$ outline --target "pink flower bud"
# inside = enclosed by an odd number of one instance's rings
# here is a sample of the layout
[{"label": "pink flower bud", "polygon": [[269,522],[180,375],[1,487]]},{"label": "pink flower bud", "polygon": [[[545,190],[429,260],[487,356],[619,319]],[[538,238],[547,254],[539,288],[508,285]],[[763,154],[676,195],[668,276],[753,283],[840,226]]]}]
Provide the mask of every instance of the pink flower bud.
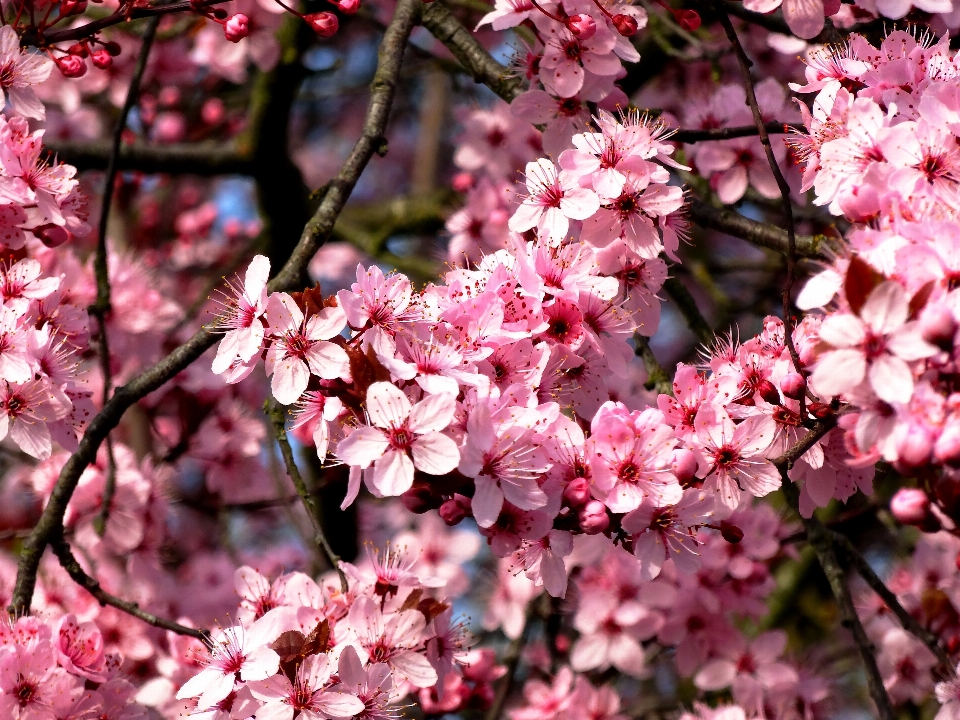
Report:
[{"label": "pink flower bud", "polygon": [[578,477],[571,481],[564,489],[562,497],[565,504],[572,508],[579,508],[586,504],[590,499],[590,490],[589,483],[586,478]]},{"label": "pink flower bud", "polygon": [[694,479],[698,466],[697,461],[693,453],[689,450],[682,448],[673,450],[671,458],[671,471],[677,479],[680,485],[686,487]]},{"label": "pink flower bud", "polygon": [[944,349],[950,349],[953,345],[958,325],[952,312],[945,304],[939,303],[927,307],[921,315],[919,325],[922,337],[927,341]]},{"label": "pink flower bud", "polygon": [[225,107],[223,101],[219,98],[208,98],[204,103],[201,109],[201,118],[203,122],[209,125],[216,125],[223,121],[225,114]]},{"label": "pink flower bud", "polygon": [[910,425],[905,432],[897,439],[896,446],[898,457],[898,465],[906,469],[916,469],[927,465],[930,461],[934,445],[933,439],[926,429],[917,425]]},{"label": "pink flower bud", "polygon": [[67,242],[70,238],[69,232],[63,227],[51,224],[46,224],[33,229],[33,234],[46,246],[50,248],[55,248]]},{"label": "pink flower bud", "polygon": [[305,15],[302,17],[320,37],[331,37],[338,31],[339,23],[337,16],[333,13],[324,11]]},{"label": "pink flower bud", "polygon": [[764,379],[759,382],[755,391],[768,403],[775,405],[779,405],[781,401],[780,394],[775,385],[770,380]]},{"label": "pink flower bud", "polygon": [[578,516],[580,526],[584,533],[590,535],[594,535],[604,532],[609,526],[610,519],[606,511],[606,507],[599,501],[594,500],[589,502],[579,511]]},{"label": "pink flower bud", "polygon": [[566,20],[566,25],[570,32],[582,41],[588,40],[595,34],[597,27],[595,20],[589,15],[580,13],[571,16]]},{"label": "pink flower bud", "polygon": [[75,55],[69,55],[55,59],[57,65],[63,75],[68,78],[78,78],[83,76],[87,70],[87,65],[83,59]]},{"label": "pink flower bud", "polygon": [[61,0],[60,5],[60,13],[61,17],[85,12],[87,5],[87,0]]},{"label": "pink flower bud", "polygon": [[781,379],[780,386],[781,390],[786,397],[796,400],[800,399],[804,394],[806,390],[806,382],[803,376],[798,373],[789,373]]},{"label": "pink flower bud", "polygon": [[227,40],[236,43],[249,35],[249,24],[247,16],[241,13],[237,13],[230,17],[224,24],[224,33]]},{"label": "pink flower bud", "polygon": [[890,500],[890,513],[902,524],[918,526],[924,522],[930,512],[930,500],[922,490],[914,488],[900,488]]},{"label": "pink flower bud", "polygon": [[412,487],[401,495],[401,501],[406,509],[416,514],[422,514],[437,509],[442,506],[442,501],[440,497],[433,492],[432,488],[427,483],[415,482]]},{"label": "pink flower bud", "polygon": [[329,0],[335,5],[336,5],[341,12],[347,15],[355,14],[360,8],[360,0]]},{"label": "pink flower bud", "polygon": [[947,423],[937,440],[934,446],[934,456],[937,462],[954,466],[960,464],[960,422],[953,421]]},{"label": "pink flower bud", "polygon": [[107,50],[103,48],[99,48],[91,53],[91,61],[99,69],[105,70],[111,67],[113,63],[113,58]]},{"label": "pink flower bud", "polygon": [[830,17],[837,14],[840,11],[842,4],[841,0],[824,0],[823,4],[825,16]]},{"label": "pink flower bud", "polygon": [[743,530],[725,520],[720,522],[720,529],[721,535],[726,542],[733,544],[737,544],[741,542],[744,536]]},{"label": "pink flower bud", "polygon": [[696,11],[687,9],[688,10],[681,10],[674,13],[675,18],[679,25],[685,30],[692,33],[700,27],[702,21],[700,16]]},{"label": "pink flower bud", "polygon": [[451,184],[454,191],[460,193],[465,193],[475,186],[475,180],[472,174],[467,172],[456,173],[452,179]]},{"label": "pink flower bud", "polygon": [[613,22],[619,34],[626,37],[629,37],[633,35],[638,31],[639,27],[636,19],[629,15],[623,14],[618,14],[613,17]]},{"label": "pink flower bud", "polygon": [[457,493],[452,499],[448,500],[441,505],[438,511],[441,518],[448,526],[455,526],[472,514],[472,506],[471,499]]}]

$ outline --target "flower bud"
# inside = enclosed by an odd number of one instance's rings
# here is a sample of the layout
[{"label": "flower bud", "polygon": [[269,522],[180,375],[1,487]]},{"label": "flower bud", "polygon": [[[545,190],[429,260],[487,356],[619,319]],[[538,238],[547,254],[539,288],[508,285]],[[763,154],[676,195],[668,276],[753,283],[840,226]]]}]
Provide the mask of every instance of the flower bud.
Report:
[{"label": "flower bud", "polygon": [[67,242],[70,238],[69,232],[63,227],[52,224],[46,224],[33,229],[33,234],[46,246],[50,248],[55,248]]},{"label": "flower bud", "polygon": [[833,408],[827,403],[815,402],[809,404],[808,409],[810,414],[819,419],[823,419],[833,414]]},{"label": "flower bud", "polygon": [[571,16],[566,20],[566,25],[569,31],[579,39],[585,41],[591,38],[596,32],[597,27],[594,19],[589,15],[580,13]]},{"label": "flower bud", "polygon": [[472,503],[470,498],[457,494],[452,499],[448,500],[441,505],[438,512],[442,520],[449,526],[455,526],[472,514]]},{"label": "flower bud", "polygon": [[900,488],[890,501],[890,512],[902,524],[914,526],[927,533],[939,532],[942,526],[937,516],[933,513],[931,504],[926,494],[921,490],[914,488]]},{"label": "flower bud", "polygon": [[236,43],[249,35],[249,25],[247,16],[242,13],[237,13],[230,17],[224,25],[224,33],[227,40]]},{"label": "flower bud", "polygon": [[88,46],[83,43],[75,43],[68,48],[67,52],[71,55],[75,55],[79,57],[84,58],[88,57],[89,53]]},{"label": "flower bud", "polygon": [[61,0],[60,5],[60,16],[63,17],[76,14],[82,14],[87,8],[87,0]]},{"label": "flower bud", "polygon": [[578,517],[580,526],[584,533],[590,535],[595,535],[604,532],[609,526],[610,520],[605,507],[602,503],[596,500],[592,500],[579,510]]},{"label": "flower bud", "polygon": [[91,52],[91,60],[94,65],[101,70],[105,70],[111,67],[113,63],[113,58],[106,49],[101,48]]},{"label": "flower bud", "polygon": [[743,530],[725,520],[720,522],[720,529],[721,535],[726,542],[733,544],[737,544],[741,542],[744,536]]},{"label": "flower bud", "polygon": [[685,30],[692,33],[700,27],[702,21],[700,16],[696,11],[687,9],[688,10],[681,10],[674,13],[675,18],[679,25]]},{"label": "flower bud", "polygon": [[775,385],[769,379],[762,379],[757,386],[756,392],[760,394],[764,401],[773,405],[779,405],[781,402],[780,394]]},{"label": "flower bud", "polygon": [[907,429],[897,440],[896,447],[898,458],[898,465],[906,469],[916,469],[926,466],[930,461],[934,445],[933,439],[928,431],[921,426],[911,424]]},{"label": "flower bud", "polygon": [[571,481],[564,489],[562,497],[564,503],[568,506],[576,509],[585,505],[590,499],[590,489],[588,480],[582,477],[578,477]]},{"label": "flower bud", "polygon": [[960,465],[960,422],[953,421],[947,423],[943,429],[934,446],[934,456],[937,462],[950,465]]},{"label": "flower bud", "polygon": [[103,46],[111,56],[116,57],[120,55],[122,51],[122,48],[120,44],[114,41],[109,41],[105,43],[104,42]]},{"label": "flower bud", "polygon": [[945,304],[939,303],[927,307],[920,316],[919,327],[923,339],[944,349],[952,348],[957,330],[957,322],[951,310]]},{"label": "flower bud", "polygon": [[923,523],[930,511],[930,500],[922,490],[914,488],[900,488],[890,500],[890,510],[895,519],[902,524],[917,526]]},{"label": "flower bud", "polygon": [[638,31],[639,27],[636,19],[629,15],[623,14],[618,14],[613,17],[613,22],[619,34],[626,37],[633,36]]},{"label": "flower bud", "polygon": [[223,21],[228,18],[228,13],[221,8],[214,8],[211,12],[212,16],[217,20]]},{"label": "flower bud", "polygon": [[360,0],[330,0],[341,12],[347,15],[355,14],[360,8]]},{"label": "flower bud", "polygon": [[839,12],[842,6],[841,0],[824,0],[823,4],[825,17],[831,17]]},{"label": "flower bud", "polygon": [[451,184],[454,191],[460,193],[465,193],[474,187],[475,183],[475,180],[472,174],[468,172],[461,172],[453,176]]},{"label": "flower bud", "polygon": [[68,55],[56,59],[56,64],[63,75],[68,78],[78,78],[83,76],[87,70],[87,66],[85,62],[82,58],[75,55]]},{"label": "flower bud", "polygon": [[798,400],[803,396],[806,390],[806,382],[803,376],[798,373],[789,373],[781,379],[780,388],[784,396],[791,399]]},{"label": "flower bud", "polygon": [[201,108],[200,116],[204,123],[211,125],[215,125],[223,121],[225,114],[225,107],[223,102],[220,98],[212,97],[206,100]]},{"label": "flower bud", "polygon": [[695,476],[698,466],[697,460],[694,455],[690,450],[683,448],[672,450],[671,461],[671,471],[677,479],[680,485],[684,487],[688,486]]},{"label": "flower bud", "polygon": [[415,514],[422,514],[437,509],[442,506],[443,502],[441,498],[435,494],[429,484],[420,482],[415,482],[412,487],[401,495],[401,500],[406,509]]},{"label": "flower bud", "polygon": [[339,26],[339,22],[336,15],[330,12],[323,11],[302,16],[308,23],[317,35],[321,37],[332,37],[337,31]]}]

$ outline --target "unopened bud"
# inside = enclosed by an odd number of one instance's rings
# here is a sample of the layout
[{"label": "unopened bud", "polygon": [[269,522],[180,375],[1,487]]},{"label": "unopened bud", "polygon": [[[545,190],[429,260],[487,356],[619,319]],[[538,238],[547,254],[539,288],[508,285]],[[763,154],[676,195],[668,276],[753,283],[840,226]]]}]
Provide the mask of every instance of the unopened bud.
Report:
[{"label": "unopened bud", "polygon": [[577,509],[585,505],[590,499],[590,490],[589,481],[585,478],[581,477],[577,477],[565,486],[562,496],[563,501],[567,506]]},{"label": "unopened bud", "polygon": [[228,13],[224,10],[220,8],[216,8],[211,11],[212,16],[216,19],[222,21],[228,19]]},{"label": "unopened bud", "polygon": [[85,62],[82,58],[75,55],[68,55],[56,59],[57,66],[63,75],[68,78],[78,78],[83,76],[87,70],[87,66]]},{"label": "unopened bud", "polygon": [[415,514],[422,514],[437,509],[442,506],[443,502],[441,498],[433,492],[431,487],[425,483],[415,483],[412,487],[401,495],[401,500],[406,509]]},{"label": "unopened bud", "polygon": [[457,494],[452,499],[448,500],[441,505],[438,512],[445,524],[452,527],[458,524],[472,514],[472,504],[470,498]]},{"label": "unopened bud", "polygon": [[610,520],[605,507],[601,502],[594,500],[589,502],[579,511],[578,516],[580,527],[585,534],[594,535],[602,533],[609,527]]},{"label": "unopened bud", "polygon": [[671,470],[674,475],[681,486],[685,487],[689,485],[695,476],[698,466],[696,458],[690,450],[683,448],[673,450],[671,457]]},{"label": "unopened bud", "polygon": [[60,16],[63,17],[76,14],[82,14],[87,8],[87,0],[61,0],[60,5]]},{"label": "unopened bud", "polygon": [[341,12],[347,15],[355,14],[360,8],[360,0],[330,0]]},{"label": "unopened bud", "polygon": [[242,13],[237,13],[230,17],[224,25],[224,33],[227,40],[235,43],[247,37],[249,33],[249,24],[247,16]]},{"label": "unopened bud", "polygon": [[926,466],[930,461],[933,451],[934,443],[930,433],[924,428],[912,423],[903,434],[897,439],[896,446],[898,457],[898,465],[906,469],[916,469]]},{"label": "unopened bud", "polygon": [[113,63],[113,58],[107,50],[103,48],[99,48],[91,53],[91,60],[94,65],[101,70],[105,70],[111,67]]},{"label": "unopened bud", "polygon": [[46,246],[50,248],[55,248],[67,242],[70,238],[69,232],[63,227],[52,224],[46,224],[33,229],[33,234]]},{"label": "unopened bud", "polygon": [[798,373],[789,373],[780,380],[780,388],[784,396],[791,399],[798,400],[803,397],[806,390],[806,382],[803,376]]},{"label": "unopened bud", "polygon": [[820,402],[814,402],[809,405],[808,409],[811,415],[818,419],[823,419],[830,416],[834,413],[833,409],[829,404]]},{"label": "unopened bud", "polygon": [[831,17],[839,12],[842,6],[841,0],[824,0],[823,5],[825,17]]},{"label": "unopened bud", "polygon": [[337,32],[339,25],[338,17],[333,13],[324,11],[316,13],[308,14],[303,16],[304,20],[309,24],[316,34],[322,37],[331,37]]},{"label": "unopened bud", "polygon": [[89,53],[87,45],[82,43],[75,43],[69,47],[67,51],[69,55],[74,55],[79,57],[84,58],[88,57]]},{"label": "unopened bud", "polygon": [[920,316],[919,327],[923,339],[944,349],[953,347],[955,335],[957,331],[957,322],[951,310],[945,304],[939,303],[927,307]]},{"label": "unopened bud", "polygon": [[453,176],[451,184],[454,191],[460,193],[465,193],[474,187],[475,183],[473,175],[467,172],[461,172]]},{"label": "unopened bud", "polygon": [[103,46],[111,56],[116,57],[120,55],[122,51],[120,44],[114,41],[107,41]]},{"label": "unopened bud", "polygon": [[569,31],[581,41],[585,41],[591,38],[596,32],[597,26],[595,20],[589,15],[580,13],[570,16],[566,21],[566,25]]},{"label": "unopened bud", "polygon": [[743,532],[740,528],[725,520],[720,522],[720,529],[721,535],[726,542],[733,544],[737,544],[741,542],[744,536]]},{"label": "unopened bud", "polygon": [[907,525],[919,526],[923,523],[930,512],[930,500],[922,490],[914,488],[900,488],[890,500],[890,512],[898,522]]},{"label": "unopened bud", "polygon": [[700,27],[702,21],[700,16],[696,11],[687,9],[688,10],[681,10],[674,13],[674,16],[679,25],[685,30],[692,33]]},{"label": "unopened bud", "polygon": [[765,401],[773,405],[779,405],[781,401],[780,394],[775,385],[769,379],[763,379],[758,383],[756,390]]},{"label": "unopened bud", "polygon": [[960,464],[960,422],[954,421],[947,423],[937,440],[934,446],[934,457],[940,463],[951,465],[956,465]]},{"label": "unopened bud", "polygon": [[633,36],[638,31],[639,27],[636,19],[629,15],[623,14],[618,14],[613,17],[613,22],[619,34],[626,37]]}]

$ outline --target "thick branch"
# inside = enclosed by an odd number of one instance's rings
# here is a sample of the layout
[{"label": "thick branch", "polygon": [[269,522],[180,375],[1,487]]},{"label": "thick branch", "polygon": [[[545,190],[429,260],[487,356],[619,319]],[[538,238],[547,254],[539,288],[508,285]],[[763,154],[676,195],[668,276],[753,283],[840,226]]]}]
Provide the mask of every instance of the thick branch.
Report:
[{"label": "thick branch", "polygon": [[297,466],[292,448],[287,438],[285,425],[286,415],[284,408],[275,401],[271,401],[268,406],[267,413],[273,427],[274,435],[281,452],[287,472],[301,501],[313,528],[315,535],[315,542],[325,556],[330,565],[338,574],[342,590],[345,594],[349,588],[346,576],[340,565],[340,558],[333,550],[327,539],[320,521],[320,514],[316,499],[310,492]]},{"label": "thick branch", "polygon": [[[187,143],[163,145],[156,145],[144,142],[136,142],[122,146],[117,157],[117,168],[121,170],[135,170],[147,173],[192,174],[203,176],[234,174],[249,175],[254,171],[252,158],[231,146],[208,143]],[[51,141],[45,141],[44,147],[62,161],[75,166],[79,170],[106,169],[110,156],[110,144],[106,142]]]},{"label": "thick branch", "polygon": [[[752,244],[786,254],[789,249],[789,236],[783,229],[771,223],[758,222],[742,215],[731,209],[718,209],[695,197],[690,197],[688,206],[690,219],[695,223],[703,227],[719,231],[744,240]],[[827,259],[824,249],[827,244],[824,235],[813,236],[799,235],[796,239],[796,257],[815,259]]]},{"label": "thick branch", "polygon": [[[39,564],[46,546],[62,530],[64,514],[83,470],[95,459],[97,451],[111,429],[115,427],[130,406],[167,382],[197,359],[214,344],[218,336],[204,328],[165,358],[118,389],[91,422],[76,450],[64,465],[38,523],[24,543],[20,558],[16,583],[9,611],[25,615],[29,610],[36,583]],[[380,46],[377,72],[373,82],[363,133],[337,177],[331,183],[322,203],[305,229],[299,243],[285,265],[267,286],[271,292],[292,289],[313,256],[329,235],[337,218],[362,172],[382,142],[406,43],[417,16],[420,0],[398,0],[397,9]]]},{"label": "thick branch", "polygon": [[86,590],[103,606],[112,606],[155,627],[167,630],[182,635],[192,637],[210,645],[210,637],[206,632],[180,624],[152,614],[141,609],[137,603],[121,599],[104,591],[97,580],[86,573],[73,554],[68,543],[61,535],[51,541],[51,545],[61,565],[75,582]]},{"label": "thick branch", "polygon": [[437,1],[424,6],[422,13],[422,25],[449,50],[477,82],[485,85],[507,102],[510,102],[523,91],[521,80],[512,76],[507,68],[495,60],[477,40],[471,32],[446,8]]},{"label": "thick branch", "polygon": [[[705,141],[715,141],[755,136],[760,133],[756,125],[709,129],[678,129],[668,138],[672,141],[690,144]],[[765,131],[770,134],[785,134],[793,132],[805,132],[805,127],[781,123],[776,121],[772,121],[764,124]]]}]

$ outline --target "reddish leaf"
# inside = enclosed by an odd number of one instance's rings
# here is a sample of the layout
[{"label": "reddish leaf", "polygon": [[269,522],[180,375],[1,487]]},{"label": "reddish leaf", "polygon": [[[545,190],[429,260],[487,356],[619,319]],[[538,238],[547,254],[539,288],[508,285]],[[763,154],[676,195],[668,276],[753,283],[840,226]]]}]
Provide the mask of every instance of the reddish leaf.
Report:
[{"label": "reddish leaf", "polygon": [[865,261],[857,256],[851,259],[844,283],[844,293],[851,309],[855,314],[859,314],[871,291],[883,281],[884,277]]}]

